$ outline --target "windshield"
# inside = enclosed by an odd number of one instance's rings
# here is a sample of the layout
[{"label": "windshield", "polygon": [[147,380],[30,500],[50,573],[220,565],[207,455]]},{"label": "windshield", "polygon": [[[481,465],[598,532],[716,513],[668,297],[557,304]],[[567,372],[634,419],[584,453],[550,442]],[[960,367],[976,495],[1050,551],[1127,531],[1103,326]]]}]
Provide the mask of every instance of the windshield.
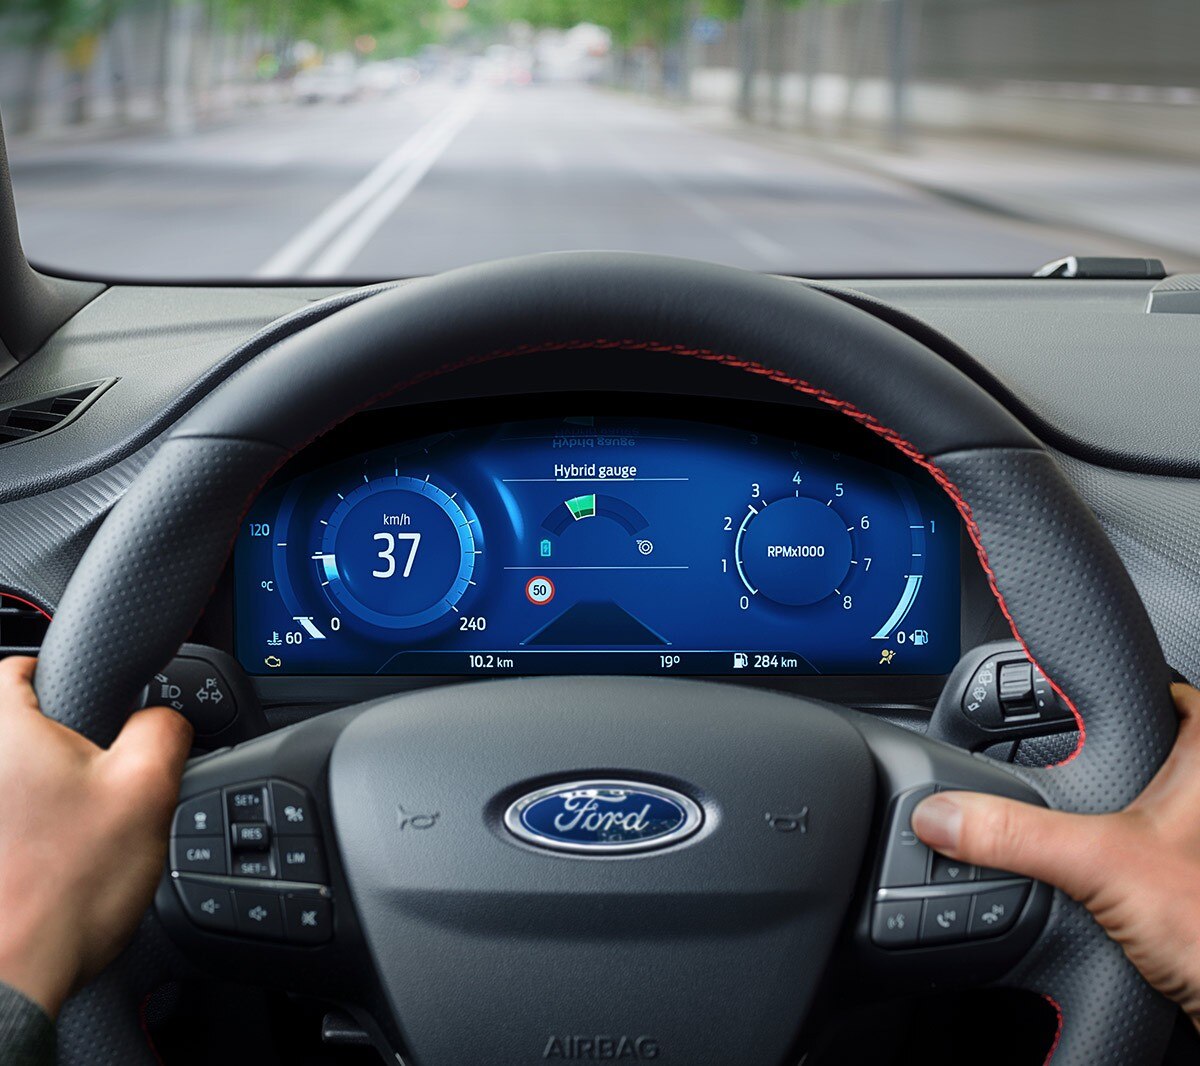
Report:
[{"label": "windshield", "polygon": [[1175,270],[1200,269],[1200,8],[1196,0],[510,0],[0,0],[0,100],[25,250],[45,270],[112,278],[363,279],[417,275],[504,256],[563,249],[616,249],[682,255],[761,270],[813,276],[1027,274],[1066,255],[1158,256]]}]

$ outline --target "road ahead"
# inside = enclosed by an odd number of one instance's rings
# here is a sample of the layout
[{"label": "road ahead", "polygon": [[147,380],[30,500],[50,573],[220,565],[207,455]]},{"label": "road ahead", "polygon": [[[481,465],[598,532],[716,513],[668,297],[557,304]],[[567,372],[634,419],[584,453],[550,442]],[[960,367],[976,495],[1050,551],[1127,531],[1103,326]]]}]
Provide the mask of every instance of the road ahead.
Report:
[{"label": "road ahead", "polygon": [[1024,273],[1066,253],[1152,254],[1152,250],[1001,217],[812,155],[802,148],[704,128],[671,109],[583,86],[482,87],[429,84],[393,97],[345,104],[273,105],[189,137],[81,137],[77,142],[18,142],[11,150],[23,240],[33,261],[78,273],[140,277],[392,277],[428,273],[477,261],[537,251],[590,248],[648,251],[702,258],[755,269],[814,275]]}]

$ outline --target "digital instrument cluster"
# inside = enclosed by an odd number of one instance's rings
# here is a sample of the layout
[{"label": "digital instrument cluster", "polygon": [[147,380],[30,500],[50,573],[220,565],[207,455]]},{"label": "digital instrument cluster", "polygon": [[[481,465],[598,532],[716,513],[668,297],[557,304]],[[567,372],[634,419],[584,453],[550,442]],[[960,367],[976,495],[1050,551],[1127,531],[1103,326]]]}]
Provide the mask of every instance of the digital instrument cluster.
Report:
[{"label": "digital instrument cluster", "polygon": [[236,653],[246,671],[258,675],[667,674],[941,674],[950,671],[960,652],[959,520],[948,500],[923,475],[804,443],[724,426],[666,418],[597,416],[531,420],[433,434],[337,459],[268,488],[255,503],[239,536],[235,555]]}]

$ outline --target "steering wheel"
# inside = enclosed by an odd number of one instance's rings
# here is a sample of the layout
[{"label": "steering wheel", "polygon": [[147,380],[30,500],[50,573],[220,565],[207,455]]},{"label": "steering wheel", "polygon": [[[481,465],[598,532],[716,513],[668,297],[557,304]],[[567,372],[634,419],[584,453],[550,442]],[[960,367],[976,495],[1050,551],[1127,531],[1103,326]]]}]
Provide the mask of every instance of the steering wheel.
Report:
[{"label": "steering wheel", "polygon": [[[907,819],[916,800],[938,786],[980,789],[1082,813],[1113,810],[1133,800],[1165,759],[1176,732],[1167,669],[1149,619],[1114,549],[1042,445],[979,385],[915,340],[847,302],[795,281],[680,260],[609,253],[539,256],[463,269],[370,296],[263,351],[182,418],[100,529],[70,581],[43,646],[35,684],[45,713],[104,745],[114,737],[149,677],[173,656],[203,608],[251,500],[287,457],[352,413],[428,377],[489,360],[506,360],[517,375],[528,353],[657,352],[762,376],[825,404],[873,431],[930,474],[954,501],[1011,630],[1077,715],[1079,747],[1059,766],[1033,770],[998,764],[848,710],[793,696],[684,679],[546,678],[463,683],[348,707],[195,761],[184,776],[181,807],[223,801],[278,806],[282,795],[305,798],[307,839],[325,867],[283,898],[263,881],[262,914],[291,924],[302,906],[313,940],[247,940],[235,931],[201,930],[182,918],[174,877],[164,876],[153,915],[118,964],[69,1003],[60,1021],[60,1062],[150,1062],[137,1007],[180,955],[192,966],[351,1003],[380,1045],[424,1065],[617,1058],[699,1064],[782,1063],[795,1048],[833,960],[862,995],[961,984],[1002,984],[1043,994],[1059,1011],[1054,1066],[1157,1064],[1174,1014],[1078,904],[1044,886],[999,880],[1021,894],[1021,917],[1003,937],[891,950],[879,930],[885,904],[911,902],[940,889],[895,886],[887,873],[913,843]],[[504,816],[539,789],[580,780],[631,780],[691,803],[698,830],[659,849],[604,857],[544,850],[508,832]],[[598,383],[611,373],[601,358],[588,365]]]}]

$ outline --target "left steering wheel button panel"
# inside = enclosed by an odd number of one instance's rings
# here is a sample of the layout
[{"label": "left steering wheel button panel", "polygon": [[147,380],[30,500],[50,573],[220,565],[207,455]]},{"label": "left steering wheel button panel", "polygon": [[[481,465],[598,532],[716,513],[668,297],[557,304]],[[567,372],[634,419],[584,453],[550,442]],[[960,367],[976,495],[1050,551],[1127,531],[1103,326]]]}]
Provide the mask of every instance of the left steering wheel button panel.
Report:
[{"label": "left steering wheel button panel", "polygon": [[194,881],[184,878],[177,878],[175,884],[184,909],[189,919],[199,926],[216,931],[231,932],[235,927],[232,895],[227,888],[202,881]]}]

